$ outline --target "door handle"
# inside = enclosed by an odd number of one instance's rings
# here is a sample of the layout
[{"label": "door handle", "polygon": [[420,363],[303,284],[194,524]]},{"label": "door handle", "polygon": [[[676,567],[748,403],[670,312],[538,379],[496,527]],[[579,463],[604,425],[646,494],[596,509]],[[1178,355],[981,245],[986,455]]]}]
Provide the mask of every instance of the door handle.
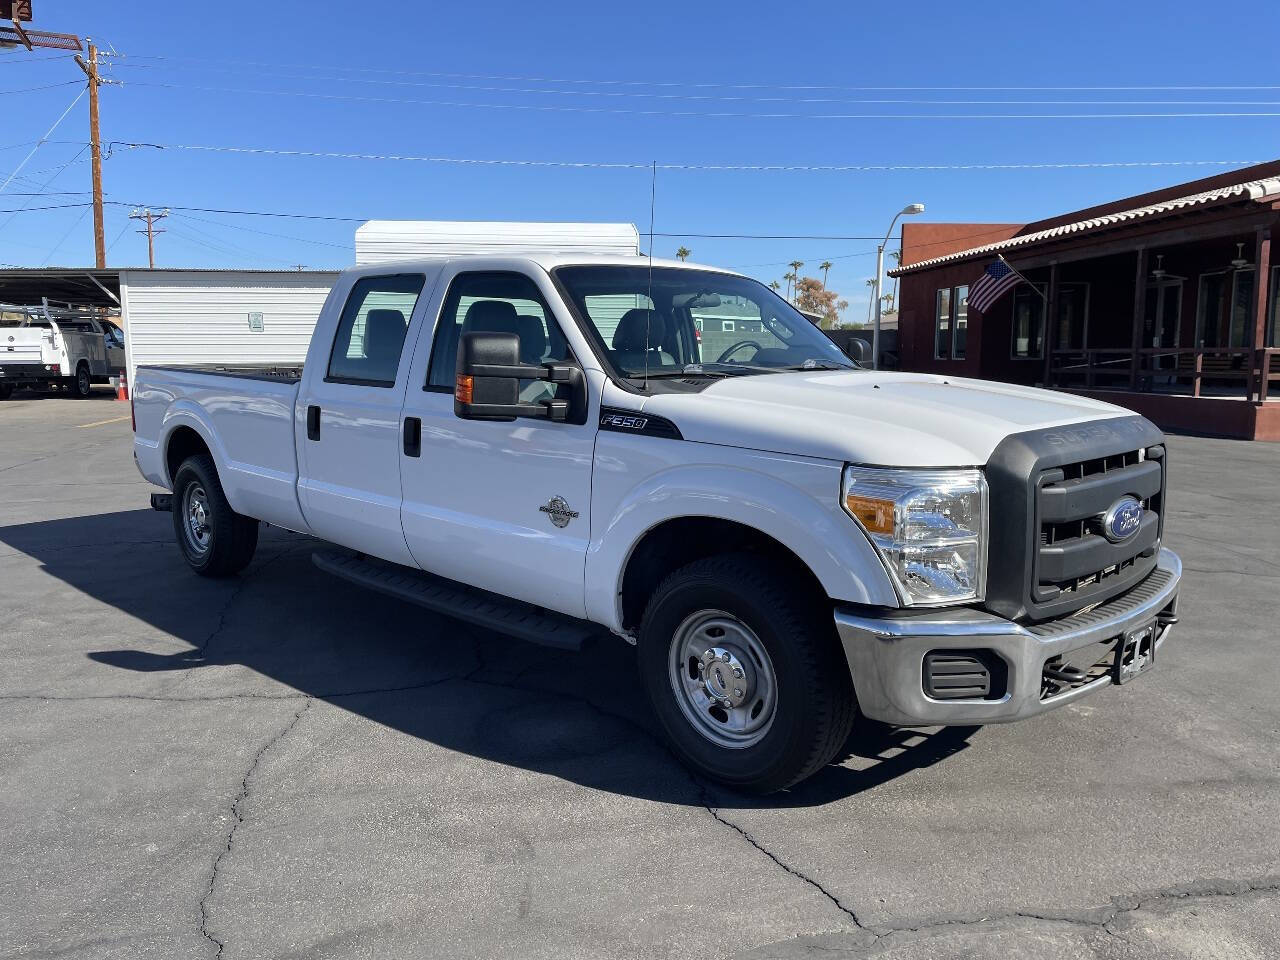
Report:
[{"label": "door handle", "polygon": [[307,409],[307,435],[309,440],[318,441],[320,438],[320,420],[321,408],[316,405],[310,405]]},{"label": "door handle", "polygon": [[403,445],[404,455],[411,457],[421,457],[421,419],[416,417],[406,417],[404,422]]}]

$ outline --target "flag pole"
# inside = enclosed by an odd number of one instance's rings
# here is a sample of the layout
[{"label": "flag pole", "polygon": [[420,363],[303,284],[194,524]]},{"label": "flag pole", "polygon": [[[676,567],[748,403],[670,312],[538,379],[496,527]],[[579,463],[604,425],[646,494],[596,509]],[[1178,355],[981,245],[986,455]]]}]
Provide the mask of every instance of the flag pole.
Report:
[{"label": "flag pole", "polygon": [[1012,272],[1018,276],[1021,281],[1031,286],[1034,292],[1041,296],[1047,307],[1048,303],[1048,297],[1046,293],[1040,290],[1039,286],[1032,282],[1023,274],[1004,259],[1002,254],[997,254],[997,259],[1007,267]]}]

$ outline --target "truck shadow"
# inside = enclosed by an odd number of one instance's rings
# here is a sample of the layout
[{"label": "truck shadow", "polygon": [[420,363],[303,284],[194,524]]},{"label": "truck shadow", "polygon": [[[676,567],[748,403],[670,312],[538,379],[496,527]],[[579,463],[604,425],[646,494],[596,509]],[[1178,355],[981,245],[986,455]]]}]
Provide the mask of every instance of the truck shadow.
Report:
[{"label": "truck shadow", "polygon": [[[168,515],[137,510],[1,527],[0,544],[39,560],[44,573],[129,617],[123,628],[115,617],[108,635],[122,638],[119,646],[106,649],[89,637],[82,639],[88,659],[111,670],[91,675],[92,695],[216,697],[306,695],[460,754],[554,776],[589,787],[665,802],[723,807],[791,807],[820,805],[856,794],[962,751],[977,728],[961,727],[929,732],[865,725],[851,738],[842,763],[833,764],[790,792],[759,798],[738,795],[696,780],[666,750],[635,677],[634,651],[622,641],[605,636],[577,654],[543,648],[484,631],[348,584],[317,570],[309,560],[315,540],[265,528],[256,559],[243,576],[226,581],[208,581],[191,574],[179,556]],[[54,688],[30,692],[64,696],[86,692]]]}]

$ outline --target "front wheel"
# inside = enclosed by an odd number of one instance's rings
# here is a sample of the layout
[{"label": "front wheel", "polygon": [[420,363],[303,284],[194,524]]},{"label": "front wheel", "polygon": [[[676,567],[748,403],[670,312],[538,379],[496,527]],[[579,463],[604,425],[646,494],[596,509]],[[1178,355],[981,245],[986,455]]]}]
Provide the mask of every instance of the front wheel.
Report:
[{"label": "front wheel", "polygon": [[813,604],[805,591],[797,590],[787,571],[749,554],[733,554],[699,560],[671,574],[654,593],[644,614],[637,645],[642,681],[667,738],[678,755],[701,773],[732,788],[763,793],[784,789],[813,774],[832,760],[851,732],[856,709],[848,668],[824,605]]},{"label": "front wheel", "polygon": [[227,501],[211,457],[202,453],[186,459],[175,473],[171,508],[177,541],[188,564],[198,574],[213,578],[230,576],[243,570],[251,561],[256,550],[258,535],[258,521],[235,512]]}]

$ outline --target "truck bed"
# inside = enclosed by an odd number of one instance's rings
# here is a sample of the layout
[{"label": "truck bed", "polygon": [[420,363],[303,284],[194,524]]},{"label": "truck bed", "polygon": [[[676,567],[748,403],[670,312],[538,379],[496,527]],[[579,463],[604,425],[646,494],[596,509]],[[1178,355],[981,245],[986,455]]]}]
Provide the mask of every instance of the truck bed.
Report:
[{"label": "truck bed", "polygon": [[301,369],[269,365],[212,364],[138,367],[133,387],[136,455],[145,477],[163,488],[170,487],[165,439],[180,427],[195,430],[213,455],[227,499],[237,512],[294,530],[307,531],[295,491],[298,473],[294,418]]}]

